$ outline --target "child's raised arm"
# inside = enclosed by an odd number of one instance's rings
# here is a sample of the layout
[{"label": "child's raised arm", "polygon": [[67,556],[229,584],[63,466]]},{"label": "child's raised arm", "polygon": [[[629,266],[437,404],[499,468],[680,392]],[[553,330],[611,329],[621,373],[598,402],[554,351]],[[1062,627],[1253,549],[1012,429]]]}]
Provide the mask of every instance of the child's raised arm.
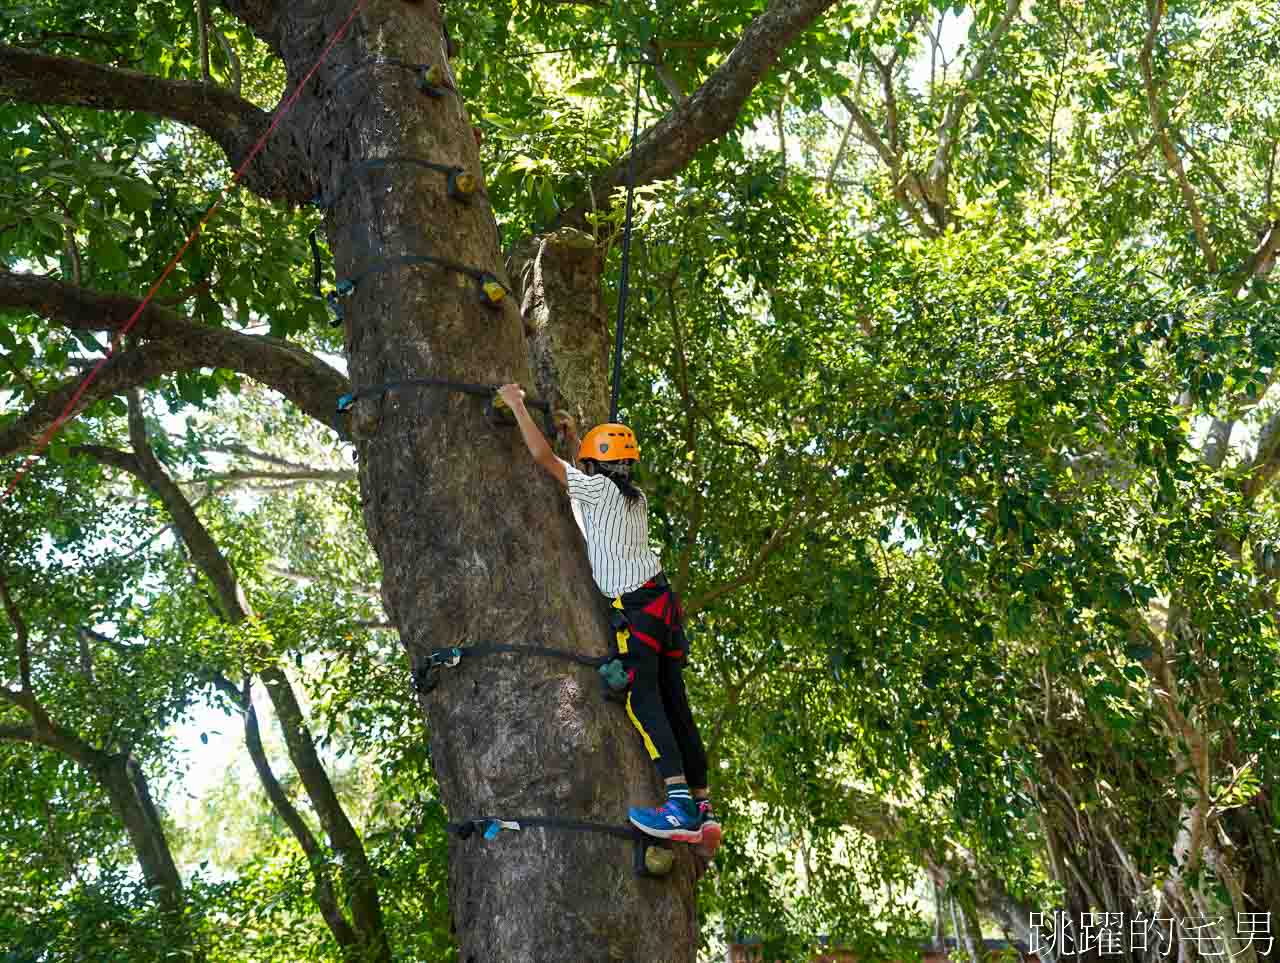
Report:
[{"label": "child's raised arm", "polygon": [[547,440],[528,413],[524,403],[524,390],[517,384],[512,383],[501,386],[498,390],[499,395],[508,406],[516,419],[526,446],[537,464],[567,489],[568,482],[564,464],[555,454]]}]

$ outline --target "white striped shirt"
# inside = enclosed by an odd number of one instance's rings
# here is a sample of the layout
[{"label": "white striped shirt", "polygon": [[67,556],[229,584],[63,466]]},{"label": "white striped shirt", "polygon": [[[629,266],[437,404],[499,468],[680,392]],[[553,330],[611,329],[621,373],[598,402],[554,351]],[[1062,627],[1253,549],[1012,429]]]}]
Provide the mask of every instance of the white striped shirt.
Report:
[{"label": "white striped shirt", "polygon": [[615,483],[602,474],[588,476],[571,464],[563,462],[574,516],[585,539],[594,580],[603,594],[613,597],[635,590],[661,571],[660,561],[648,544],[647,501],[643,495],[633,504],[629,504]]}]

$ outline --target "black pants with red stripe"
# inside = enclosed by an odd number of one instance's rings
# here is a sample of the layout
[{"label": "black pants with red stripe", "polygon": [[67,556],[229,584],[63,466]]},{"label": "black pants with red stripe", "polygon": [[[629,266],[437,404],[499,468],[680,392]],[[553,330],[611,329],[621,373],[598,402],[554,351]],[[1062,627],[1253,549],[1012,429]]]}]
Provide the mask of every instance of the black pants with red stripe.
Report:
[{"label": "black pants with red stripe", "polygon": [[683,631],[683,614],[664,577],[659,575],[640,588],[620,597],[630,628],[630,636],[624,653],[620,651],[625,665],[635,673],[627,701],[627,714],[644,739],[646,750],[665,780],[683,773],[691,788],[704,788],[708,786],[707,757],[690,707],[682,674],[688,653],[688,644]]}]

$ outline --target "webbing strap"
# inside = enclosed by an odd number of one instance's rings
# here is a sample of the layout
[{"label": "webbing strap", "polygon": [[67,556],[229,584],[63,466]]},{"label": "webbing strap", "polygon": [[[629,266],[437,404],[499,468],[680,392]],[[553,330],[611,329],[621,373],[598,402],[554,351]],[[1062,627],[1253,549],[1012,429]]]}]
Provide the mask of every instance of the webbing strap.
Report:
[{"label": "webbing strap", "polygon": [[313,229],[308,237],[313,257],[313,284],[316,296],[325,301],[334,315],[331,326],[336,326],[344,320],[344,311],[342,305],[338,299],[336,291],[324,292],[321,285],[322,273],[321,256],[317,239],[317,230]]},{"label": "webbing strap", "polygon": [[396,165],[417,166],[444,174],[448,179],[451,194],[463,200],[469,200],[470,195],[476,192],[473,178],[469,181],[461,179],[467,173],[462,167],[437,163],[426,159],[409,156],[393,155],[358,162],[347,169],[340,178],[340,187],[331,198],[320,194],[313,198],[313,204],[323,209],[332,209],[349,190],[358,175]]},{"label": "webbing strap", "polygon": [[[487,398],[486,416],[496,418],[504,423],[510,423],[513,417],[509,411],[498,407],[502,400],[497,394],[499,385],[460,382],[432,377],[423,377],[386,382],[338,397],[333,426],[341,440],[350,440],[350,433],[343,417],[350,412],[356,401],[366,398],[379,397],[391,391],[408,387],[424,387],[435,388]],[[543,412],[547,434],[554,436],[555,428],[551,406],[544,400],[525,398],[525,405]]]},{"label": "webbing strap", "polygon": [[554,658],[597,669],[612,660],[615,656],[592,656],[566,650],[543,646],[515,643],[482,643],[477,645],[436,649],[432,651],[427,661],[418,667],[414,676],[414,686],[420,692],[426,693],[433,690],[437,682],[436,669],[455,667],[465,657],[481,657],[498,654],[518,654]]},{"label": "webbing strap", "polygon": [[371,275],[391,270],[399,266],[411,266],[421,264],[432,264],[471,278],[478,283],[489,304],[497,306],[510,291],[491,273],[442,258],[429,255],[402,255],[385,259],[350,278],[339,280],[336,285],[337,293],[343,297],[353,293],[360,281]]},{"label": "webbing strap", "polygon": [[541,816],[527,817],[522,816],[505,818],[487,817],[451,822],[446,825],[448,831],[466,839],[479,832],[486,840],[491,840],[504,830],[517,831],[527,828],[547,828],[581,832],[593,832],[609,835],[635,842],[638,837],[655,845],[660,844],[657,839],[645,836],[632,827],[614,824]]},{"label": "webbing strap", "polygon": [[628,841],[632,844],[633,872],[639,878],[661,878],[670,874],[674,863],[674,855],[671,841],[646,835],[634,827],[620,825],[542,816],[509,818],[487,817],[446,823],[446,830],[464,840],[478,834],[487,841],[492,841],[503,831],[521,831],[525,829],[541,828],[607,835]]},{"label": "webbing strap", "polygon": [[[391,391],[407,387],[434,387],[456,392],[488,397],[492,397],[500,386],[493,384],[467,383],[432,377],[423,377],[392,381],[369,387],[340,397],[338,404],[339,411],[344,412],[352,406],[355,401],[370,397],[377,397]],[[525,405],[546,412],[550,411],[549,403],[542,400],[525,398]]]}]

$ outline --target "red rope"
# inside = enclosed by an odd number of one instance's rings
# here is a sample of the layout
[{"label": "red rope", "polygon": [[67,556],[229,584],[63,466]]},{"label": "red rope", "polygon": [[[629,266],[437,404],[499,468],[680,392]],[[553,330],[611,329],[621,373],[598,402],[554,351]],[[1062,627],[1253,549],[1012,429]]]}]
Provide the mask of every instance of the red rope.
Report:
[{"label": "red rope", "polygon": [[77,403],[118,349],[123,339],[135,324],[160,287],[180,261],[190,246],[222,204],[229,190],[238,183],[252,162],[261,151],[269,138],[300,96],[315,73],[369,0],[359,0],[347,19],[331,38],[317,60],[276,114],[267,130],[258,140],[231,179],[223,188],[197,225],[151,286],[145,297],[113,339],[104,356],[88,374],[59,416],[40,438],[33,453],[24,461],[4,492],[5,499],[13,492],[31,465],[42,453],[61,426],[71,418]]}]

